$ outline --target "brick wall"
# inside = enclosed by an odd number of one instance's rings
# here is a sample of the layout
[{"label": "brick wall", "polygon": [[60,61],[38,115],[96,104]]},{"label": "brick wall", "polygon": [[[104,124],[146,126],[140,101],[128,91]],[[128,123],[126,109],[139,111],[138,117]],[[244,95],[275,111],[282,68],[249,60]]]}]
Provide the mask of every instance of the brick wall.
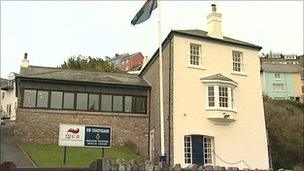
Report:
[{"label": "brick wall", "polygon": [[40,143],[51,143],[55,144],[58,143],[59,123],[81,124],[88,125],[95,125],[108,126],[112,127],[113,134],[112,137],[112,141],[113,145],[124,145],[124,142],[131,141],[137,145],[139,153],[146,156],[148,153],[148,115],[139,115],[113,114],[109,113],[105,114],[101,114],[100,112],[84,112],[74,111],[52,110],[44,110],[17,108],[16,126],[14,135],[18,141]]}]

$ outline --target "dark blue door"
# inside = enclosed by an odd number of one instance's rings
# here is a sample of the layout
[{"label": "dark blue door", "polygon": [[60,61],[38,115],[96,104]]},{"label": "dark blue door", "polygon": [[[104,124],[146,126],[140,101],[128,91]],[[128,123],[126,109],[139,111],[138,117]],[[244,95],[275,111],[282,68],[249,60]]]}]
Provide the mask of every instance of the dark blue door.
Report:
[{"label": "dark blue door", "polygon": [[199,135],[193,135],[191,136],[192,140],[192,164],[203,165],[204,161],[203,148],[203,136]]}]

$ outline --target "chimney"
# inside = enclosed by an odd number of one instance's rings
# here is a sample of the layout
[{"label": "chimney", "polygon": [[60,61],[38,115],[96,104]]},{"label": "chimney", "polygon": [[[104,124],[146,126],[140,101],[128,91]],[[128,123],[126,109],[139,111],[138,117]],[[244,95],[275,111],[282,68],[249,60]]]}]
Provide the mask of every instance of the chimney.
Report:
[{"label": "chimney", "polygon": [[22,60],[21,67],[26,68],[28,68],[29,64],[29,60],[27,58],[27,53],[24,53],[24,58]]},{"label": "chimney", "polygon": [[216,6],[217,5],[213,4],[211,5],[212,9],[211,13],[207,16],[208,33],[208,37],[209,36],[214,38],[223,39],[223,36],[221,22],[221,14],[216,12],[217,11]]}]

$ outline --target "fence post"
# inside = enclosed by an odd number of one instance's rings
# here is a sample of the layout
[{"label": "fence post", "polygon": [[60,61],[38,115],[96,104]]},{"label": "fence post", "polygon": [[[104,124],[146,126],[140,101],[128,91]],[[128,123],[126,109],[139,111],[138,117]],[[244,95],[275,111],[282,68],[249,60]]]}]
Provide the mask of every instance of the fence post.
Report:
[{"label": "fence post", "polygon": [[149,161],[145,161],[145,169],[143,170],[148,171],[153,171],[154,168],[152,163]]},{"label": "fence post", "polygon": [[7,161],[3,162],[0,166],[0,170],[7,171],[12,171],[16,169],[16,165],[12,162],[8,162]]},{"label": "fence post", "polygon": [[131,166],[131,171],[139,171],[139,168],[137,160],[132,159],[130,162]]},{"label": "fence post", "polygon": [[182,171],[181,165],[179,164],[175,164],[173,168],[174,171]]},{"label": "fence post", "polygon": [[105,158],[99,160],[103,161],[102,162],[101,171],[108,171],[112,168],[111,167],[109,159]]}]

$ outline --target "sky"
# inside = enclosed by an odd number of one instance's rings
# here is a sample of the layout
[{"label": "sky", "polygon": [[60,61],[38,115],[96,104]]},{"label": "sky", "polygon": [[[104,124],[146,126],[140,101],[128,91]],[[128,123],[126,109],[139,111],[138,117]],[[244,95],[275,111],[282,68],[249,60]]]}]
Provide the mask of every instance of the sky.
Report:
[{"label": "sky", "polygon": [[[150,19],[142,24],[132,26],[130,22],[145,1],[137,1],[1,1],[1,77],[6,79],[10,72],[19,72],[23,55],[26,51],[31,65],[57,67],[70,57],[80,55],[96,57],[114,56],[116,54],[141,52],[145,56],[151,57],[158,47],[158,8],[154,10]],[[161,18],[162,28],[161,37],[163,41],[170,31],[176,29],[196,29],[207,30],[207,22],[206,17],[210,12],[212,3],[217,4],[217,9],[222,15],[222,26],[224,35],[230,37],[262,46],[260,53],[276,52],[287,54],[303,54],[303,1],[180,1],[161,1]]]}]

